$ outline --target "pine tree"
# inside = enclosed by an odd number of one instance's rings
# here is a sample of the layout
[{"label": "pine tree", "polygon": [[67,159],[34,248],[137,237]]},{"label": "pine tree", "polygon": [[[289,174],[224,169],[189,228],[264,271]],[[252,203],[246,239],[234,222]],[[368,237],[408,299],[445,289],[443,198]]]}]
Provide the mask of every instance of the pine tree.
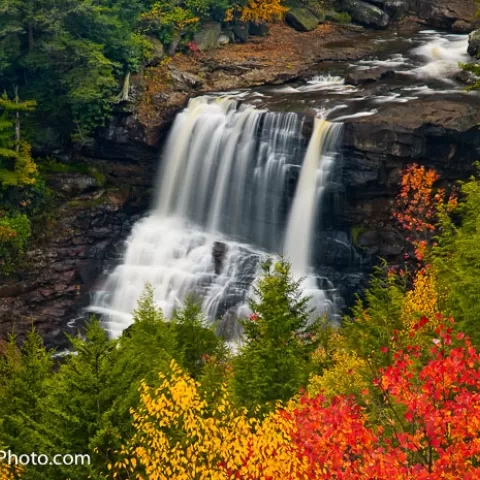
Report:
[{"label": "pine tree", "polygon": [[[48,385],[52,372],[52,362],[50,354],[46,351],[41,338],[33,328],[28,334],[22,345],[19,349],[16,337],[11,337],[5,353],[0,359],[0,441],[13,453],[19,455],[32,452],[38,452],[38,448],[42,441],[42,434],[43,410],[40,406],[48,392]],[[35,470],[32,466],[32,478],[35,478]]]},{"label": "pine tree", "polygon": [[245,343],[240,352],[233,362],[234,372],[233,388],[240,403],[250,408],[269,402],[288,399],[298,392],[299,388],[305,384],[309,373],[308,362],[308,355],[314,347],[314,342],[308,329],[310,317],[308,298],[302,297],[299,283],[293,280],[290,271],[290,265],[283,260],[272,266],[268,263],[263,264],[263,276],[254,288],[254,294],[249,303],[252,314],[243,323],[245,331]]},{"label": "pine tree", "polygon": [[189,297],[182,308],[176,310],[172,322],[176,337],[181,358],[177,359],[185,370],[191,374],[194,379],[197,379],[202,369],[202,364],[205,356],[213,355],[220,341],[212,329],[207,326],[200,304],[191,297]]},{"label": "pine tree", "polygon": [[54,454],[61,452],[72,454],[91,454],[92,465],[59,466],[43,467],[41,479],[49,480],[71,478],[87,478],[98,468],[102,468],[103,459],[93,453],[97,438],[101,437],[105,443],[99,453],[105,455],[109,447],[108,443],[115,434],[104,419],[105,414],[113,405],[112,384],[116,379],[112,377],[109,359],[117,344],[108,338],[98,319],[93,319],[86,327],[85,339],[70,337],[73,352],[62,365],[50,384],[48,394],[41,405],[44,415],[44,421],[41,429],[44,434],[42,444],[43,453]]},{"label": "pine tree", "polygon": [[37,102],[31,101],[20,102],[17,95],[13,101],[4,93],[0,98],[0,181],[4,186],[11,185],[27,185],[35,183],[36,166],[31,156],[31,148],[29,144],[21,140],[20,112],[30,112],[34,110]]}]

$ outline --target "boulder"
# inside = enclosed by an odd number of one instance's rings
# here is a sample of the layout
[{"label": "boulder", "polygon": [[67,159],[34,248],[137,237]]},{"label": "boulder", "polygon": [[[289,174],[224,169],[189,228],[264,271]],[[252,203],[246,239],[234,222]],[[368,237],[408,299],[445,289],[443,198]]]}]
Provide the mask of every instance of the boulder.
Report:
[{"label": "boulder", "polygon": [[476,14],[478,7],[476,0],[416,0],[412,3],[412,7],[420,18],[426,21],[428,25],[437,28],[451,29],[455,22],[459,21],[463,21],[473,25],[476,20]]},{"label": "boulder", "polygon": [[249,28],[248,33],[253,36],[262,36],[262,37],[267,35],[269,30],[268,26],[264,23],[260,23],[253,22],[249,23]]},{"label": "boulder", "polygon": [[383,29],[387,27],[390,19],[389,15],[376,6],[367,3],[359,0],[352,0],[348,7],[348,12],[354,21],[368,27],[379,29]]},{"label": "boulder", "polygon": [[194,41],[197,45],[200,51],[203,51],[216,48],[218,45],[218,40],[221,34],[221,27],[220,23],[216,22],[209,22],[201,26],[202,27],[194,34]]},{"label": "boulder", "polygon": [[471,33],[470,33],[468,41],[468,54],[472,56],[476,57],[479,55],[480,51],[480,30],[476,30]]},{"label": "boulder", "polygon": [[345,24],[351,22],[351,18],[349,14],[345,12],[327,11],[325,15],[326,20],[337,23]]},{"label": "boulder", "polygon": [[476,84],[480,79],[472,72],[471,72],[463,70],[461,71],[454,76],[455,80],[463,84],[468,86],[472,86]]},{"label": "boulder", "polygon": [[456,20],[453,24],[451,29],[453,33],[463,34],[467,34],[471,32],[474,28],[472,24],[463,20]]},{"label": "boulder", "polygon": [[376,6],[384,11],[393,19],[399,19],[407,13],[409,9],[409,2],[406,0],[366,0],[370,3]]},{"label": "boulder", "polygon": [[318,25],[320,23],[320,19],[307,8],[299,7],[301,8],[294,8],[288,11],[286,18],[287,23],[297,30],[303,32],[314,30]]}]

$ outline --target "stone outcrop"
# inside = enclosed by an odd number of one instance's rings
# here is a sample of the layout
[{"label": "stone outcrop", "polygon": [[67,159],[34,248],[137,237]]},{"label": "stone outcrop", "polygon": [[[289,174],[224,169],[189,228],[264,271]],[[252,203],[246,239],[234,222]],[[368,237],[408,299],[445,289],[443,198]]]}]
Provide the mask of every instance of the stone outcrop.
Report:
[{"label": "stone outcrop", "polygon": [[455,24],[459,27],[459,22],[463,22],[463,29],[466,30],[466,23],[472,31],[477,21],[476,13],[478,9],[478,5],[475,0],[411,0],[411,7],[414,12],[429,25],[436,28],[448,29],[452,29]]},{"label": "stone outcrop", "polygon": [[204,51],[216,48],[218,45],[218,39],[222,32],[220,23],[216,22],[208,22],[201,27],[194,35],[194,41],[197,45],[200,51]]},{"label": "stone outcrop", "polygon": [[[388,212],[389,204],[398,188],[400,170],[410,163],[414,162],[437,169],[444,180],[455,180],[469,177],[474,171],[473,163],[480,157],[480,102],[467,95],[453,98],[445,97],[425,98],[384,108],[376,115],[346,121],[344,139],[345,157],[344,182],[347,186],[347,202],[352,208],[344,208],[351,225],[374,222],[381,218],[380,212]],[[388,216],[383,220],[388,223]]]},{"label": "stone outcrop", "polygon": [[307,32],[313,30],[317,27],[320,22],[319,18],[307,8],[300,7],[298,8],[294,8],[288,11],[286,18],[287,23],[297,30],[303,32]]},{"label": "stone outcrop", "polygon": [[360,0],[352,0],[348,5],[347,11],[351,16],[354,21],[371,28],[383,29],[387,27],[390,19],[388,14],[381,9],[375,6]]}]

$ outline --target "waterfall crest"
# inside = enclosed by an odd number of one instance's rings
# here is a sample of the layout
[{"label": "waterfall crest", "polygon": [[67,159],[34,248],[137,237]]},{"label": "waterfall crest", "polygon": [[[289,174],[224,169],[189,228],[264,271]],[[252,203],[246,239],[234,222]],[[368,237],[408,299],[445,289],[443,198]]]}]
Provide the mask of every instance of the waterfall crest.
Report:
[{"label": "waterfall crest", "polygon": [[[200,97],[190,101],[186,109],[176,117],[165,149],[163,167],[159,173],[158,194],[151,214],[136,224],[128,240],[123,262],[108,277],[101,291],[97,292],[89,310],[102,314],[111,337],[117,337],[132,321],[132,313],[147,281],[154,287],[155,300],[168,319],[189,293],[201,299],[203,311],[211,321],[221,318],[220,332],[231,339],[239,335],[237,317],[248,313],[246,298],[259,271],[259,266],[264,256],[281,254],[285,245],[295,268],[301,275],[307,272],[310,255],[310,241],[315,225],[316,203],[327,178],[331,159],[328,155],[335,145],[341,127],[322,120],[317,121],[303,162],[307,141],[304,137],[302,117],[294,113],[276,113],[259,110],[229,98]],[[331,300],[317,287],[314,276],[310,276],[304,287],[316,302],[315,308],[318,313],[332,310]],[[286,223],[292,178],[298,175],[300,167],[300,176],[286,235]]]}]

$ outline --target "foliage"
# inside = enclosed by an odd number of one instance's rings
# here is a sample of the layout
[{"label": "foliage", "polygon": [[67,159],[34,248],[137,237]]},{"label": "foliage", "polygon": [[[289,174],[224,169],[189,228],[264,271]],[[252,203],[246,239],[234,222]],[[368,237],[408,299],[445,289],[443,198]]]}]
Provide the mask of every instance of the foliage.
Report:
[{"label": "foliage", "polygon": [[[21,140],[20,133],[20,112],[32,112],[36,104],[32,101],[19,102],[18,97],[14,101],[10,100],[5,93],[0,98],[0,182],[3,186],[14,185],[27,185],[35,183],[36,166],[31,156],[31,148],[29,144]],[[15,121],[11,118],[15,116]]]},{"label": "foliage", "polygon": [[240,21],[249,22],[247,21],[258,22],[268,22],[282,19],[288,10],[289,9],[282,5],[282,0],[249,0],[244,4],[236,4],[227,10],[225,16],[225,21],[229,22],[238,17]]},{"label": "foliage", "polygon": [[114,469],[114,479],[125,471],[139,474],[140,478],[167,480],[174,478],[220,479],[233,478],[253,479],[288,478],[301,468],[301,464],[291,452],[288,434],[290,423],[280,413],[272,413],[263,420],[252,418],[245,409],[236,409],[231,403],[225,386],[218,391],[218,406],[210,413],[206,413],[207,404],[199,392],[199,384],[182,372],[176,364],[171,363],[171,374],[160,374],[161,384],[156,390],[142,384],[141,395],[142,401],[140,407],[132,412],[135,434],[122,451],[123,459],[109,467]]},{"label": "foliage", "polygon": [[453,191],[447,196],[445,189],[434,187],[440,176],[433,168],[428,170],[416,164],[410,164],[402,174],[401,187],[393,214],[395,218],[408,233],[408,238],[415,248],[415,256],[419,261],[423,261],[426,247],[430,244],[435,232],[439,214],[450,212],[457,206],[457,199]]},{"label": "foliage", "polygon": [[0,268],[3,274],[8,274],[12,272],[25,251],[29,239],[31,235],[31,231],[30,222],[27,216],[23,214],[19,214],[9,215],[4,212],[0,216]]},{"label": "foliage", "polygon": [[299,283],[293,280],[288,262],[283,260],[273,265],[267,262],[263,265],[263,275],[253,290],[253,296],[249,301],[252,313],[249,318],[243,322],[245,342],[233,364],[235,375],[233,385],[235,393],[241,404],[250,408],[279,400],[287,400],[297,392],[300,387],[305,385],[308,377],[308,354],[315,349],[315,340],[309,327],[309,317],[308,298],[303,298]]},{"label": "foliage", "polygon": [[477,271],[480,260],[479,234],[478,225],[480,210],[480,184],[477,179],[473,178],[461,186],[461,201],[454,213],[462,224],[455,224],[449,216],[442,214],[440,224],[441,232],[437,238],[437,243],[432,252],[434,266],[438,273],[437,277],[438,289],[442,292],[441,309],[446,314],[455,315],[460,329],[471,336],[474,342],[479,342],[480,334],[477,326],[480,313],[480,284]]},{"label": "foliage", "polygon": [[155,36],[165,45],[169,45],[176,36],[183,32],[188,38],[192,36],[198,25],[199,19],[191,9],[180,6],[168,1],[164,0],[154,4],[151,10],[142,14],[141,18],[142,22],[141,27],[143,33]]}]

